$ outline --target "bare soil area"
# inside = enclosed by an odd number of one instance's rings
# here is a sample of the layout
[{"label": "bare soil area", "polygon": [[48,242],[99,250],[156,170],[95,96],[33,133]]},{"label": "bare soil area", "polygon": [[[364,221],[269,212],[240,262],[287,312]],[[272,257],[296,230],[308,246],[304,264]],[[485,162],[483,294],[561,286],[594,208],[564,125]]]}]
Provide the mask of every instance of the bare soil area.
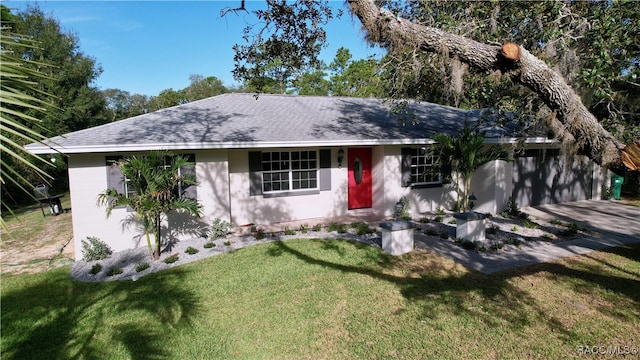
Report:
[{"label": "bare soil area", "polygon": [[69,209],[57,216],[53,216],[46,212],[44,218],[39,206],[34,206],[17,215],[6,220],[9,232],[3,229],[0,234],[1,238],[0,247],[1,252],[0,267],[2,274],[20,274],[42,272],[52,268],[73,263],[74,253],[73,235],[71,219],[72,215]]}]

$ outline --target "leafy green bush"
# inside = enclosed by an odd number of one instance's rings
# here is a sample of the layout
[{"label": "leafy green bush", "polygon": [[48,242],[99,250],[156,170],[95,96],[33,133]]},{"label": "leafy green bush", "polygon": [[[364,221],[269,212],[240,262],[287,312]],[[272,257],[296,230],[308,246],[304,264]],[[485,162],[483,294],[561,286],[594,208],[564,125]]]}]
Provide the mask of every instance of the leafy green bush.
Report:
[{"label": "leafy green bush", "polygon": [[496,242],[498,243],[494,243],[489,247],[493,250],[498,250],[503,248],[504,246],[504,244],[500,242]]},{"label": "leafy green bush", "polygon": [[320,232],[322,230],[322,226],[321,224],[317,224],[313,226],[312,231],[316,232]]},{"label": "leafy green bush", "polygon": [[461,244],[463,248],[464,248],[468,250],[472,250],[476,249],[477,245],[476,243],[468,240],[464,240]]},{"label": "leafy green bush", "polygon": [[451,220],[447,223],[452,224],[457,224],[457,221],[454,219]]},{"label": "leafy green bush", "polygon": [[98,274],[102,269],[102,265],[99,263],[95,263],[91,268],[89,272],[89,274],[94,275]]},{"label": "leafy green bush", "polygon": [[507,238],[504,243],[507,244],[518,246],[520,246],[522,243],[522,241],[516,238],[510,237],[511,238]]},{"label": "leafy green bush", "polygon": [[439,236],[443,239],[448,239],[449,237],[449,236],[448,232],[444,231],[441,231],[439,234]]},{"label": "leafy green bush", "polygon": [[444,219],[443,216],[439,216],[441,215],[437,216],[434,218],[434,222],[435,221],[439,223],[442,223]]},{"label": "leafy green bush", "polygon": [[507,210],[509,215],[516,216],[518,216],[520,214],[520,210],[519,210],[517,201],[515,200],[513,196],[510,196],[508,199]]},{"label": "leafy green bush", "polygon": [[446,215],[446,211],[442,208],[437,208],[436,210],[436,214],[442,216]]},{"label": "leafy green bush", "polygon": [[518,231],[518,227],[514,225],[511,229],[512,232],[516,232]]},{"label": "leafy green bush", "polygon": [[361,236],[363,235],[370,234],[375,232],[375,230],[370,228],[368,225],[369,224],[364,223],[360,222],[362,223],[357,223],[355,228],[356,230],[356,234]]},{"label": "leafy green bush", "polygon": [[189,246],[185,251],[185,253],[190,254],[188,255],[193,255],[199,252],[199,250],[193,247]]},{"label": "leafy green bush", "polygon": [[420,223],[428,223],[429,221],[430,220],[426,217],[421,217],[419,220]]},{"label": "leafy green bush", "polygon": [[232,224],[223,220],[222,220],[218,218],[214,219],[212,223],[210,236],[212,239],[216,239],[224,237],[228,235],[229,231],[232,227]]},{"label": "leafy green bush", "polygon": [[438,233],[435,229],[429,228],[425,230],[424,233],[429,236],[437,236],[438,234]]},{"label": "leafy green bush", "polygon": [[[265,238],[266,236],[264,229],[260,228],[259,227],[256,231],[255,236],[256,240],[261,240]],[[226,246],[226,243],[225,244]]]},{"label": "leafy green bush", "polygon": [[82,244],[82,248],[83,260],[88,261],[101,260],[106,258],[113,253],[108,245],[96,237],[89,236],[85,239],[88,241],[81,240]]},{"label": "leafy green bush", "polygon": [[178,261],[179,257],[178,254],[175,254],[171,256],[164,259],[163,262],[167,264],[170,264],[175,262]]},{"label": "leafy green bush", "polygon": [[284,230],[284,234],[287,235],[294,235],[296,234],[295,230],[290,229],[289,227],[285,227]]},{"label": "leafy green bush", "polygon": [[528,219],[525,219],[523,222],[522,226],[526,228],[532,229],[536,229],[540,226],[538,224]]},{"label": "leafy green bush", "polygon": [[555,219],[550,222],[550,223],[554,225],[563,225],[562,221],[558,220],[559,219]]},{"label": "leafy green bush", "polygon": [[495,224],[491,224],[487,230],[486,229],[487,234],[496,234],[500,228]]},{"label": "leafy green bush", "polygon": [[231,241],[226,241],[222,244],[224,244],[224,246],[230,246],[231,245]]},{"label": "leafy green bush", "polygon": [[299,231],[303,234],[305,234],[309,232],[309,225],[307,224],[302,224],[300,227]]},{"label": "leafy green bush", "polygon": [[119,267],[116,266],[109,268],[106,273],[107,276],[112,277],[110,276],[115,276],[123,273],[123,270]]},{"label": "leafy green bush", "polygon": [[560,234],[563,236],[571,236],[577,234],[578,230],[578,225],[575,223],[564,224],[568,228],[566,229],[561,231]]},{"label": "leafy green bush", "polygon": [[336,223],[330,223],[327,227],[327,231],[330,232],[337,231],[338,229],[338,224]]},{"label": "leafy green bush", "polygon": [[203,245],[203,247],[207,249],[212,248],[216,246],[215,243],[211,242],[208,242]]},{"label": "leafy green bush", "polygon": [[144,263],[138,264],[135,269],[136,269],[136,272],[141,272],[149,268],[150,266],[150,264],[146,262]]}]

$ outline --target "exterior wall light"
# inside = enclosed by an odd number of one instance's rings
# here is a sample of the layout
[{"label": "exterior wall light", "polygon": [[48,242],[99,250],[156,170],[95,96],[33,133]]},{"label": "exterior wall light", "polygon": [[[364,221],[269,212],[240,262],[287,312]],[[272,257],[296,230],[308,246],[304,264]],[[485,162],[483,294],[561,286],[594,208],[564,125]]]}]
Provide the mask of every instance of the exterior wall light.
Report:
[{"label": "exterior wall light", "polygon": [[469,209],[472,210],[473,210],[474,206],[474,201],[478,200],[477,199],[473,192],[472,193],[469,197],[469,201],[470,201],[469,205]]},{"label": "exterior wall light", "polygon": [[345,152],[341,147],[338,151],[338,155],[337,160],[338,164],[338,168],[341,168],[342,166],[342,164],[344,157]]}]

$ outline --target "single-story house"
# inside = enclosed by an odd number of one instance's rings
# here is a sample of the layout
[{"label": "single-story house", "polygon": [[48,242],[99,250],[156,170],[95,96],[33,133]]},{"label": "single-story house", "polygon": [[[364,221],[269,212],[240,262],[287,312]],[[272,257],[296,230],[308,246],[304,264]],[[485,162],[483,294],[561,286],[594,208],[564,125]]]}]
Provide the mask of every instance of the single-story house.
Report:
[{"label": "single-story house", "polygon": [[[216,217],[238,226],[249,224],[270,224],[289,221],[366,214],[390,217],[396,203],[403,197],[409,201],[411,214],[418,217],[441,208],[450,209],[456,198],[455,187],[445,183],[434,165],[436,161],[431,137],[437,133],[457,134],[465,125],[476,125],[481,112],[464,110],[430,103],[410,103],[399,111],[383,100],[370,98],[324,97],[229,93],[52,138],[49,143],[52,148],[67,155],[76,258],[81,258],[81,241],[89,236],[98,237],[116,251],[138,246],[140,230],[125,224],[131,209],[115,209],[108,219],[104,208],[97,205],[97,195],[109,187],[126,192],[126,180],[113,164],[113,160],[152,150],[169,150],[174,153],[188,155],[195,163],[197,187],[186,192],[203,204],[204,214],[197,224],[211,224]],[[477,198],[475,210],[496,213],[505,209],[512,194],[521,206],[599,198],[602,178],[601,168],[583,158],[566,159],[558,153],[556,142],[545,137],[527,137],[508,127],[487,126],[486,146],[511,146],[516,157],[512,163],[497,161],[485,165],[475,174],[471,189]],[[189,220],[173,219],[165,231],[180,239],[177,229],[188,234]],[[39,143],[25,147],[34,154],[49,154],[52,149]]]}]

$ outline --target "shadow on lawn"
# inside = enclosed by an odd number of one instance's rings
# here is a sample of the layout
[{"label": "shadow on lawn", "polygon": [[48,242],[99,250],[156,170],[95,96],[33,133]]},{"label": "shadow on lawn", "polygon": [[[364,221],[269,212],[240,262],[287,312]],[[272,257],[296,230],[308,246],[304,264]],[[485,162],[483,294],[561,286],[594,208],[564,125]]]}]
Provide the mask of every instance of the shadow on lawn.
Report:
[{"label": "shadow on lawn", "polygon": [[36,284],[16,291],[8,291],[2,295],[2,357],[18,359],[35,358],[43,359],[72,358],[96,359],[105,357],[105,346],[112,348],[124,347],[128,358],[139,359],[152,359],[167,358],[166,346],[163,342],[166,331],[181,326],[187,325],[198,310],[197,300],[194,294],[179,285],[184,277],[182,272],[176,270],[154,277],[140,279],[136,282],[123,282],[83,283],[69,280],[68,269],[47,272]]},{"label": "shadow on lawn", "polygon": [[[620,268],[597,258],[595,262],[566,260],[562,262],[540,264],[486,276],[474,271],[466,271],[462,266],[446,261],[429,251],[418,250],[400,257],[391,256],[365,244],[353,243],[360,250],[367,251],[368,265],[356,266],[337,263],[313,257],[294,248],[285,242],[276,242],[270,254],[276,256],[286,253],[308,263],[334,269],[342,272],[361,274],[396,284],[407,301],[419,304],[422,310],[419,320],[437,320],[443,312],[456,315],[470,315],[491,326],[510,326],[512,330],[520,330],[534,323],[544,322],[549,330],[562,335],[564,341],[574,340],[580,336],[564,323],[560,317],[545,309],[532,295],[536,285],[531,282],[531,292],[526,288],[529,284],[517,286],[514,282],[530,275],[543,274],[567,280],[568,287],[578,293],[603,290],[621,295],[634,304],[640,304],[640,272],[621,271],[632,278],[611,275],[612,271],[621,272]],[[634,261],[640,261],[640,245],[632,245],[609,250],[610,253],[622,256]],[[322,247],[327,250],[335,250],[341,255],[339,242],[345,240],[322,240],[329,243]],[[590,304],[603,314],[622,316],[606,305]]]}]

